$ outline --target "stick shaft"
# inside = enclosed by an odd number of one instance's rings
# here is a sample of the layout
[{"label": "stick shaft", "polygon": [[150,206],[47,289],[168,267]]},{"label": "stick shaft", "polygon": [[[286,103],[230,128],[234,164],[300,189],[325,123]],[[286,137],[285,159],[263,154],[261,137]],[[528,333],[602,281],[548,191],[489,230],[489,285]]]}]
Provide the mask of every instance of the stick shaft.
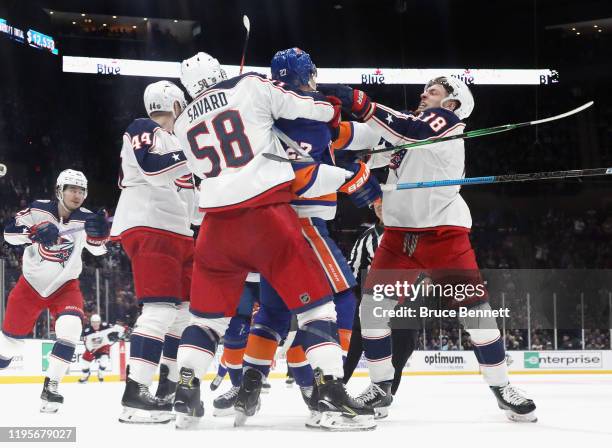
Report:
[{"label": "stick shaft", "polygon": [[539,120],[527,122],[503,125],[475,130],[470,131],[460,134],[425,140],[398,146],[373,150],[357,151],[357,155],[368,155],[378,153],[402,150],[403,149],[409,149],[432,144],[459,139],[466,139],[505,132],[516,129],[540,124],[565,118],[580,112],[593,105],[593,100],[579,107],[567,112],[551,117]]},{"label": "stick shaft", "polygon": [[384,191],[388,191],[438,187],[464,185],[487,184],[499,183],[518,182],[551,179],[559,179],[580,177],[612,175],[612,168],[597,168],[593,169],[542,172],[521,174],[513,174],[493,176],[476,177],[446,180],[389,184],[382,186]]}]

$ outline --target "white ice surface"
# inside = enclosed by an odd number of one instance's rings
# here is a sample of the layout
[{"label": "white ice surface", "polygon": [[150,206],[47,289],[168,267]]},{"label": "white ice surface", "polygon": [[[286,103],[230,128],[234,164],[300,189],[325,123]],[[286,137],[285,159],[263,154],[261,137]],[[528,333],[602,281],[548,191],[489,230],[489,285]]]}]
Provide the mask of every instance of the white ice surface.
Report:
[{"label": "white ice surface", "polygon": [[[469,376],[409,376],[404,378],[388,418],[380,421],[377,430],[369,432],[333,433],[307,429],[303,426],[306,410],[297,387],[287,388],[282,379],[271,379],[272,391],[264,396],[261,412],[248,421],[246,427],[234,429],[232,417],[212,418],[212,398],[229,387],[227,378],[214,394],[209,391],[207,381],[204,385],[206,414],[197,431],[176,431],[173,425],[128,425],[117,422],[123,385],[116,382],[80,384],[76,383],[60,384],[60,392],[65,396],[65,403],[57,415],[40,414],[38,410],[41,384],[0,384],[0,426],[77,426],[77,443],[65,444],[55,443],[50,446],[145,448],[169,447],[174,448],[243,447],[247,448],[290,447],[332,448],[451,447],[540,447],[545,448],[568,447],[612,447],[612,375],[515,375],[511,381],[536,401],[539,423],[511,423],[498,408],[494,398],[479,376]],[[368,378],[353,378],[348,389],[355,394],[368,384]],[[0,443],[0,446],[42,446],[28,443],[9,444]]]}]

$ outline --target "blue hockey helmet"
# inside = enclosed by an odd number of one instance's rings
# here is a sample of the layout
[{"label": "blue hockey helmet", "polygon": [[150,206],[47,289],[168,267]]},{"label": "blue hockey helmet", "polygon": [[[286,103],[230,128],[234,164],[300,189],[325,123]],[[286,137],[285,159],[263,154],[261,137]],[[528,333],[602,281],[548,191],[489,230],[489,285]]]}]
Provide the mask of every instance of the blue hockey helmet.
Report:
[{"label": "blue hockey helmet", "polygon": [[295,47],[289,49],[278,51],[274,56],[271,62],[271,68],[272,78],[283,82],[293,87],[298,87],[309,84],[311,77],[316,77],[316,66],[312,61],[309,54],[299,48]]}]

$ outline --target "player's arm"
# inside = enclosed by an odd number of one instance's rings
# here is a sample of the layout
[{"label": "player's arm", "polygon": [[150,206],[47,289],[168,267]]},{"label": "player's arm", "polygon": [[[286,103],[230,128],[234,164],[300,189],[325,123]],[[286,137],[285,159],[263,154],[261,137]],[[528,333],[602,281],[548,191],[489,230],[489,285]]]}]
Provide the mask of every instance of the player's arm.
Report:
[{"label": "player's arm", "polygon": [[310,164],[296,163],[293,166],[295,174],[295,178],[292,184],[292,191],[297,197],[311,198],[318,197],[337,192],[340,187],[346,182],[346,179],[353,176],[352,172],[339,167],[325,164],[313,163]]},{"label": "player's arm", "polygon": [[411,113],[403,114],[384,105],[372,102],[365,92],[342,85],[321,85],[320,90],[339,98],[344,109],[351,112],[357,119],[371,127],[373,131],[393,145],[399,145],[442,136],[463,125],[459,119],[452,111],[441,108],[429,109],[417,115]]},{"label": "player's arm", "polygon": [[98,256],[106,254],[107,250],[105,245],[109,238],[110,234],[110,227],[107,214],[105,210],[101,209],[96,213],[88,212],[85,221],[84,229],[86,234],[86,242],[85,246],[90,253],[95,256]]},{"label": "player's arm", "polygon": [[263,95],[268,98],[271,110],[272,116],[275,120],[281,118],[292,120],[299,118],[303,118],[323,122],[331,122],[334,117],[339,114],[329,102],[321,99],[316,99],[312,97],[290,89],[282,83],[258,77],[252,81]]},{"label": "player's arm", "polygon": [[31,244],[35,242],[45,245],[50,245],[55,244],[59,236],[59,230],[55,224],[46,221],[40,222],[35,222],[31,212],[31,208],[36,205],[36,201],[27,208],[18,212],[12,220],[5,226],[4,233],[4,238],[6,242],[12,245],[16,245]]},{"label": "player's arm", "polygon": [[172,182],[176,179],[189,173],[187,166],[186,159],[182,151],[165,152],[159,147],[162,143],[158,133],[161,132],[161,128],[152,120],[140,119],[142,120],[135,120],[128,128],[124,136],[124,145],[129,145],[131,147],[137,163],[138,168],[148,182],[156,186],[162,186]]}]

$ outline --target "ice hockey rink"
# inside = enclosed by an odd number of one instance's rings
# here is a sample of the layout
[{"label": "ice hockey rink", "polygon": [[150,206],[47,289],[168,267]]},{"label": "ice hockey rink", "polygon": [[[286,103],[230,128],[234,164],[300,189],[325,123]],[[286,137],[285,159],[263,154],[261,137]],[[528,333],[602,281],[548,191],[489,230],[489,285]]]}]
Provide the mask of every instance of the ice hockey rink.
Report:
[{"label": "ice hockey rink", "polygon": [[[38,399],[41,384],[0,384],[0,395],[3,399],[2,426],[75,426],[77,430],[77,443],[59,443],[54,445],[86,447],[108,446],[120,440],[123,446],[154,441],[153,446],[207,446],[211,443],[228,444],[232,446],[250,446],[254,443],[269,447],[308,446],[342,446],[361,447],[423,445],[471,447],[500,446],[610,446],[612,435],[610,420],[612,408],[612,374],[562,374],[557,375],[513,375],[511,379],[514,384],[527,391],[537,404],[538,423],[515,423],[508,421],[497,407],[494,397],[478,375],[405,376],[388,418],[379,421],[377,430],[368,432],[336,433],[307,429],[304,425],[306,410],[296,385],[288,388],[282,378],[271,379],[271,392],[262,396],[262,407],[259,413],[248,421],[245,427],[233,428],[233,417],[212,417],[212,399],[230,386],[227,378],[215,393],[208,391],[208,382],[204,383],[206,413],[196,430],[176,431],[173,423],[162,425],[127,425],[118,422],[123,382],[64,383],[60,386],[66,402],[57,415],[39,414]],[[360,377],[351,379],[349,391],[356,394],[367,385],[368,378]]]}]

